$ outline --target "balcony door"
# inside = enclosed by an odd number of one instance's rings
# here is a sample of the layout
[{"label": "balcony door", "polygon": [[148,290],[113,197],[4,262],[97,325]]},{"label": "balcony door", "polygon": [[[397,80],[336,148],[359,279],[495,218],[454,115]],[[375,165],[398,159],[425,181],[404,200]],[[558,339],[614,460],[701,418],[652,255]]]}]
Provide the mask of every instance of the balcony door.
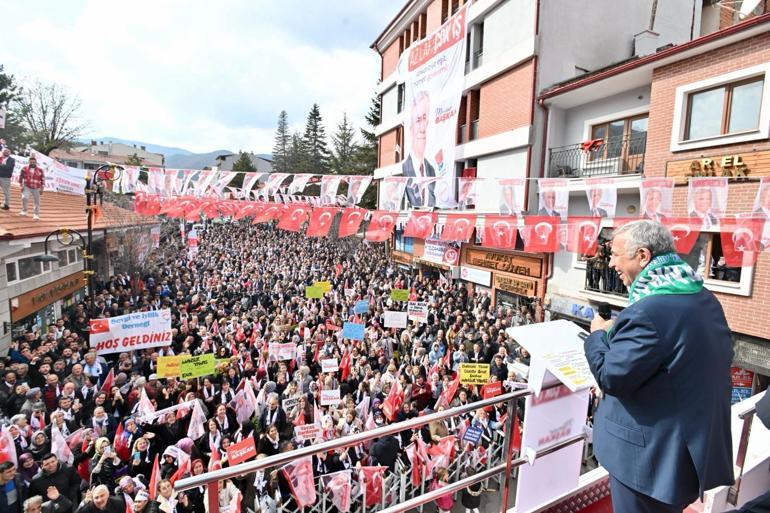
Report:
[{"label": "balcony door", "polygon": [[641,115],[615,120],[591,126],[591,139],[596,140],[603,140],[602,145],[591,152],[591,161],[602,160],[619,159],[618,172],[638,172],[642,170],[648,122],[648,114]]}]

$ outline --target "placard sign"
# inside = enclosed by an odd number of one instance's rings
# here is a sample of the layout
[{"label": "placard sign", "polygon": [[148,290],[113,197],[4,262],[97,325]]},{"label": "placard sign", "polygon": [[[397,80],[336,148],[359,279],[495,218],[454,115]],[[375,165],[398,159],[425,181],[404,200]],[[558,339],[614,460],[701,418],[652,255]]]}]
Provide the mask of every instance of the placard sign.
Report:
[{"label": "placard sign", "polygon": [[90,321],[89,328],[89,344],[99,354],[108,354],[157,347],[168,346],[172,343],[171,320],[171,314],[169,309],[133,313],[105,319],[95,319]]},{"label": "placard sign", "polygon": [[235,465],[246,461],[256,456],[257,454],[254,438],[250,436],[237,443],[230,445],[227,449],[227,459],[229,465]]},{"label": "placard sign", "polygon": [[487,384],[482,386],[481,393],[482,397],[485,399],[497,396],[502,394],[502,382],[496,381],[497,382]]},{"label": "placard sign", "polygon": [[463,436],[463,441],[470,443],[474,445],[477,445],[481,439],[483,432],[482,428],[474,426],[470,426],[465,432]]},{"label": "placard sign", "polygon": [[406,328],[407,324],[407,312],[391,311],[386,311],[383,313],[384,327],[389,328]]},{"label": "placard sign", "polygon": [[394,301],[409,301],[409,290],[403,289],[393,288],[395,289],[391,289],[390,298]]},{"label": "placard sign", "polygon": [[315,440],[320,436],[321,432],[321,428],[314,424],[307,424],[294,427],[295,438],[299,441]]},{"label": "placard sign", "polygon": [[460,363],[460,380],[461,384],[477,384],[482,385],[489,382],[490,370],[490,364],[474,363]]},{"label": "placard sign", "polygon": [[339,369],[338,359],[334,358],[326,359],[321,360],[322,373],[328,373],[337,372]]},{"label": "placard sign", "polygon": [[334,406],[338,405],[341,400],[340,397],[340,392],[339,388],[334,390],[321,390],[321,406]]},{"label": "placard sign", "polygon": [[291,360],[295,358],[296,354],[296,345],[293,343],[269,343],[268,348],[269,359],[283,361],[281,360]]},{"label": "placard sign", "polygon": [[427,323],[428,311],[428,302],[417,302],[409,301],[407,309],[408,319],[416,321],[420,323]]},{"label": "placard sign", "polygon": [[364,325],[359,323],[345,322],[343,325],[343,329],[342,334],[343,338],[354,340],[364,340]]},{"label": "placard sign", "polygon": [[354,314],[360,314],[367,313],[369,310],[369,301],[367,300],[360,300],[355,303],[353,311],[354,311]]},{"label": "placard sign", "polygon": [[182,380],[212,375],[214,374],[216,367],[216,359],[214,353],[207,353],[207,354],[182,358],[180,365],[180,376]]},{"label": "placard sign", "polygon": [[181,355],[174,355],[172,356],[159,356],[157,362],[157,369],[156,373],[158,378],[178,377],[181,373],[181,361],[184,357]]},{"label": "placard sign", "polygon": [[291,412],[296,406],[299,402],[300,397],[290,397],[282,400],[281,404],[283,409],[287,414]]}]

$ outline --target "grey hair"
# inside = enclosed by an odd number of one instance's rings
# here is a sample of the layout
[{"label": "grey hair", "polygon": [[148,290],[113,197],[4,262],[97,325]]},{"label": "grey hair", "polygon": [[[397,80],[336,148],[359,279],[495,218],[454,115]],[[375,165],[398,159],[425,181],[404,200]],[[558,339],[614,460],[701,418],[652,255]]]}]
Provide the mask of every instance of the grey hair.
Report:
[{"label": "grey hair", "polygon": [[650,220],[638,220],[626,224],[616,229],[613,234],[613,239],[619,235],[626,234],[626,252],[628,256],[632,256],[641,248],[647,249],[655,256],[667,253],[675,252],[675,245],[673,237],[668,229],[660,223]]},{"label": "grey hair", "polygon": [[37,495],[29,498],[24,501],[23,506],[23,512],[26,513],[34,506],[39,505],[37,506],[42,506],[43,500],[42,496]]}]

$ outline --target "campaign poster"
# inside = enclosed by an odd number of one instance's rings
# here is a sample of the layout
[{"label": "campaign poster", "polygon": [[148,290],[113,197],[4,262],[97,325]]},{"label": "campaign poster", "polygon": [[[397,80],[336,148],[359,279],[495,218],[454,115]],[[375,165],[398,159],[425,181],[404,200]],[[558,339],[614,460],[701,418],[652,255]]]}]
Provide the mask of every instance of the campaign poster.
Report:
[{"label": "campaign poster", "polygon": [[526,179],[520,178],[501,178],[497,180],[498,207],[497,211],[502,215],[519,215],[524,209],[524,203]]},{"label": "campaign poster", "polygon": [[104,319],[95,319],[90,321],[89,328],[89,346],[95,349],[98,354],[106,354],[158,347],[168,346],[172,343],[171,320],[171,314],[169,309],[140,312]]},{"label": "campaign poster", "polygon": [[380,210],[391,211],[397,211],[401,210],[402,201],[407,184],[408,178],[404,177],[387,177],[382,180],[379,191],[379,202]]},{"label": "campaign poster", "polygon": [[[36,158],[37,165],[41,167],[44,173],[44,191],[57,192],[81,195],[85,195],[86,177],[86,170],[70,167],[56,160],[34,150],[30,154]],[[15,161],[15,165],[12,175],[12,182],[17,183],[21,169],[28,164],[28,158],[23,156],[13,155]]]},{"label": "campaign poster", "polygon": [[412,188],[407,191],[409,203],[415,207],[428,207],[451,208],[456,206],[455,196],[456,182],[455,162],[456,128],[465,75],[465,53],[468,9],[468,4],[450,18],[438,29],[410,47],[404,53],[405,65],[404,126],[404,159],[402,165],[403,177],[436,178],[425,186],[421,194],[417,194]]},{"label": "campaign poster", "polygon": [[616,213],[617,199],[617,187],[615,181],[610,178],[594,178],[592,179],[586,179],[586,193],[589,206],[589,212],[591,217],[608,218],[614,218]]},{"label": "campaign poster", "polygon": [[407,324],[407,312],[393,311],[384,311],[383,316],[384,328],[406,328]]},{"label": "campaign poster", "polygon": [[450,241],[444,241],[432,238],[425,240],[422,259],[430,262],[448,265],[458,265],[460,254],[460,247],[458,243]]},{"label": "campaign poster", "polygon": [[538,216],[559,217],[563,220],[566,220],[568,214],[569,196],[568,183],[566,179],[550,179],[542,178],[538,181],[539,191],[539,205]]},{"label": "campaign poster", "polygon": [[459,207],[462,209],[472,208],[477,204],[480,192],[485,180],[474,177],[462,177],[458,179],[459,188],[458,199]]},{"label": "campaign poster", "polygon": [[321,205],[331,205],[336,204],[336,197],[339,186],[343,179],[341,176],[325,175],[321,177],[320,198]]},{"label": "campaign poster", "polygon": [[640,190],[640,216],[644,218],[660,222],[673,215],[673,202],[674,180],[671,178],[642,179]]},{"label": "campaign poster", "polygon": [[361,201],[372,180],[372,176],[350,176],[346,178],[348,186],[346,197],[347,206],[355,206]]},{"label": "campaign poster", "polygon": [[698,218],[701,222],[701,230],[707,230],[719,225],[719,219],[725,214],[727,206],[728,186],[728,178],[711,177],[709,178],[691,178],[689,183],[688,194],[688,210],[690,218]]},{"label": "campaign poster", "polygon": [[754,205],[753,210],[754,217],[756,217],[764,219],[761,242],[763,251],[770,251],[770,177],[763,177],[761,179]]}]

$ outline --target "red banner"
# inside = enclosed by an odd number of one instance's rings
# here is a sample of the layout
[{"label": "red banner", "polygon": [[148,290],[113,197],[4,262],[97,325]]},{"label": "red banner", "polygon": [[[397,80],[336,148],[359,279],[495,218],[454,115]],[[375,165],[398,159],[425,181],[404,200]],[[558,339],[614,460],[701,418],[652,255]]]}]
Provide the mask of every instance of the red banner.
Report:
[{"label": "red banner", "polygon": [[481,245],[485,247],[490,247],[506,249],[511,249],[515,248],[518,230],[517,227],[517,220],[515,217],[498,215],[486,215],[482,235],[482,240]]},{"label": "red banner", "polygon": [[338,237],[343,238],[357,233],[367,211],[364,209],[352,207],[344,209],[341,216],[338,232]]},{"label": "red banner", "polygon": [[306,220],[310,211],[310,206],[299,204],[293,204],[291,205],[287,205],[284,213],[281,217],[277,226],[281,229],[295,232],[299,231],[302,225]]},{"label": "red banner", "polygon": [[259,209],[255,212],[253,224],[268,222],[277,219],[281,214],[283,210],[283,206],[279,204],[273,203],[263,203],[263,208]]},{"label": "red banner", "polygon": [[726,267],[749,267],[753,266],[761,249],[761,241],[764,219],[756,217],[747,217],[743,218],[721,218],[721,244]]},{"label": "red banner", "polygon": [[481,391],[481,396],[485,399],[497,396],[502,394],[502,382],[498,381],[496,382],[490,383],[482,386]]},{"label": "red banner", "polygon": [[476,221],[476,215],[470,214],[466,215],[462,214],[448,214],[446,219],[444,228],[441,235],[441,240],[448,241],[468,242],[474,230]]},{"label": "red banner", "polygon": [[373,213],[365,234],[365,238],[370,241],[381,242],[388,240],[391,235],[398,217],[397,212],[381,211],[378,210],[373,212]]},{"label": "red banner", "polygon": [[582,255],[592,256],[596,253],[598,245],[598,238],[600,231],[601,219],[594,217],[569,217],[567,224],[567,250]]},{"label": "red banner", "polygon": [[366,466],[360,468],[361,476],[364,482],[364,492],[366,499],[366,507],[372,507],[382,502],[384,489],[383,488],[383,481],[384,473],[387,467],[381,466]]},{"label": "red banner", "polygon": [[432,234],[434,226],[437,220],[437,213],[412,211],[409,218],[404,231],[404,237],[413,237],[423,239],[427,239]]},{"label": "red banner", "polygon": [[525,227],[521,230],[521,234],[524,241],[524,251],[529,252],[553,253],[559,251],[559,238],[558,238],[560,218],[555,216],[525,216]]},{"label": "red banner", "polygon": [[228,463],[230,466],[244,462],[256,456],[257,454],[254,438],[250,436],[235,444],[230,445],[227,449]]},{"label": "red banner", "polygon": [[315,503],[317,498],[314,481],[312,461],[312,457],[309,456],[297,459],[285,465],[282,469],[291,489],[291,492],[297,504],[301,508],[311,506]]},{"label": "red banner", "polygon": [[319,208],[314,208],[311,214],[306,234],[312,237],[323,237],[328,235],[330,228],[338,209],[334,207],[317,207]]},{"label": "red banner", "polygon": [[701,220],[696,218],[682,217],[661,217],[660,222],[669,229],[673,237],[675,244],[676,252],[680,254],[689,254],[697,240],[700,233],[700,228],[702,224]]}]

